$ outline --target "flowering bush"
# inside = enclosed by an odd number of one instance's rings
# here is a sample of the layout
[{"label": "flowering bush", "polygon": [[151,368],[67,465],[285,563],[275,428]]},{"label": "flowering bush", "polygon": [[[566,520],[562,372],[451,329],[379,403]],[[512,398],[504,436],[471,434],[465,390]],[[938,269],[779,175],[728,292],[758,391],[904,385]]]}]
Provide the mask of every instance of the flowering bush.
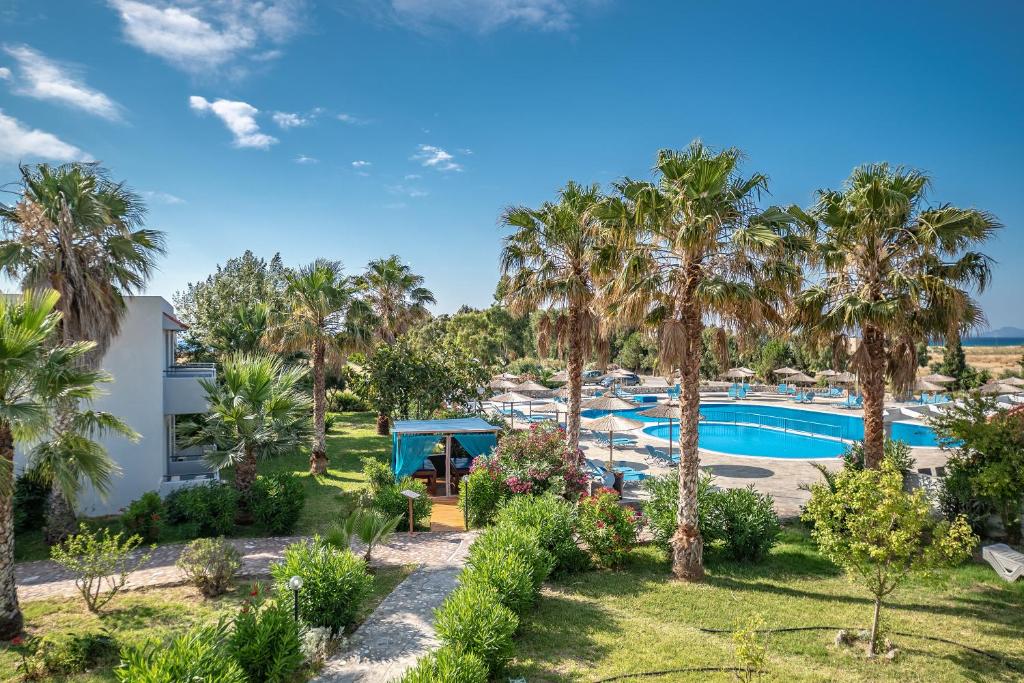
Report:
[{"label": "flowering bush", "polygon": [[470,528],[478,528],[490,524],[501,503],[508,498],[510,491],[505,481],[502,469],[497,457],[480,456],[474,459],[471,466],[470,474],[461,480],[459,488],[459,507],[465,511],[468,523]]},{"label": "flowering bush", "polygon": [[594,495],[580,500],[578,514],[579,522],[578,533],[590,552],[594,563],[600,567],[613,567],[620,564],[636,542],[638,529],[642,521],[639,514],[630,508],[620,505],[618,494],[611,489],[601,488]]},{"label": "flowering bush", "polygon": [[521,494],[525,493],[536,494],[548,492],[571,499],[576,499],[586,490],[587,476],[583,471],[578,453],[572,452],[567,445],[564,430],[552,424],[535,424],[528,430],[515,431],[505,436],[494,450],[505,482],[512,493]]}]

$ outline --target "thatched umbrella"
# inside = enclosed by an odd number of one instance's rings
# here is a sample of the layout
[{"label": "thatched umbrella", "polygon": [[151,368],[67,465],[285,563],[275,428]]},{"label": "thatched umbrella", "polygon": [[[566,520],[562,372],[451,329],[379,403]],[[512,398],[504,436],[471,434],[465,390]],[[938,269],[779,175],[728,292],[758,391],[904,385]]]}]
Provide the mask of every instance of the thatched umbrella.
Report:
[{"label": "thatched umbrella", "polygon": [[511,387],[513,391],[521,392],[526,391],[548,391],[548,388],[534,381],[527,381]]},{"label": "thatched umbrella", "polygon": [[593,410],[610,411],[631,410],[637,406],[633,403],[612,395],[604,396],[589,400],[582,404],[582,409]]},{"label": "thatched umbrella", "polygon": [[643,411],[637,414],[649,417],[668,420],[669,428],[668,438],[669,444],[669,457],[671,460],[673,449],[672,426],[673,421],[681,421],[681,406],[677,405],[671,405],[664,403]]},{"label": "thatched umbrella", "polygon": [[787,376],[801,373],[796,369],[788,367],[783,367],[773,371],[773,375],[774,374],[782,376]]},{"label": "thatched umbrella", "polygon": [[980,392],[981,394],[990,395],[1013,394],[1021,393],[1022,387],[1004,382],[995,381],[997,382],[991,382],[981,387]]},{"label": "thatched umbrella", "polygon": [[833,381],[840,383],[855,383],[857,380],[857,376],[852,373],[848,372],[842,372],[833,377]]},{"label": "thatched umbrella", "polygon": [[557,424],[559,421],[559,414],[564,414],[568,417],[568,411],[567,407],[556,402],[548,402],[531,408],[531,412],[542,413],[553,413]]},{"label": "thatched umbrella", "polygon": [[955,378],[950,376],[937,373],[933,373],[922,377],[921,380],[927,382],[934,384],[946,384],[954,382]]},{"label": "thatched umbrella", "polygon": [[569,380],[569,375],[567,370],[562,370],[555,373],[551,376],[550,381],[558,383],[567,383]]},{"label": "thatched umbrella", "polygon": [[506,379],[494,379],[489,382],[489,387],[494,390],[503,391],[511,389],[516,386],[516,383]]},{"label": "thatched umbrella", "polygon": [[787,378],[787,381],[795,383],[814,383],[815,379],[801,372],[798,373],[791,375]]},{"label": "thatched umbrella", "polygon": [[745,379],[749,377],[754,373],[748,371],[744,368],[734,367],[725,372],[724,376],[731,379]]},{"label": "thatched umbrella", "polygon": [[914,391],[945,391],[944,387],[936,383],[922,379],[918,379],[914,386]]},{"label": "thatched umbrella", "polygon": [[[534,399],[517,392],[506,392],[490,398],[491,402],[510,405],[510,412],[515,404],[531,404]],[[514,412],[511,412],[511,426],[514,426]]]},{"label": "thatched umbrella", "polygon": [[1001,383],[1011,385],[1018,387],[1024,387],[1024,379],[1017,377],[1011,377],[1000,380]]},{"label": "thatched umbrella", "polygon": [[628,431],[643,427],[644,423],[633,419],[620,416],[613,413],[603,417],[589,420],[585,426],[589,429],[595,431],[608,432],[609,444],[609,457],[608,462],[610,468],[613,464],[613,440],[615,432]]},{"label": "thatched umbrella", "polygon": [[749,376],[753,377],[752,376],[756,375],[756,371],[752,369],[745,366],[740,366],[739,369],[745,372]]}]

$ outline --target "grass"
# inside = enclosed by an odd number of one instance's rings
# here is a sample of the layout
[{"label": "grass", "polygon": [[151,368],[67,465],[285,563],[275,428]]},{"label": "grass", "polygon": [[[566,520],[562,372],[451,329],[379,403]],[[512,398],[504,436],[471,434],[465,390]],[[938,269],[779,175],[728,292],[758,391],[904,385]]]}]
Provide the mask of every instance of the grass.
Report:
[{"label": "grass", "polygon": [[[376,435],[376,415],[371,412],[337,414],[336,422],[327,439],[329,466],[325,475],[315,477],[309,474],[308,450],[258,463],[261,474],[291,471],[300,477],[306,490],[306,503],[294,535],[310,535],[323,532],[355,506],[357,491],[366,484],[362,474],[361,458],[372,457],[386,462],[390,453],[390,439]],[[47,559],[50,555],[41,530],[36,529],[17,534],[15,545],[15,561]],[[179,527],[169,526],[162,530],[160,542],[164,544],[190,540]],[[88,524],[95,528],[110,527],[114,532],[122,530],[118,517],[87,519]],[[238,537],[260,535],[260,530],[254,527],[237,526],[231,535]],[[233,479],[233,468],[222,470],[222,477],[229,482]]]},{"label": "grass", "polygon": [[[747,565],[709,558],[707,579],[698,585],[671,581],[669,563],[663,552],[649,545],[635,550],[623,570],[584,573],[547,585],[537,608],[525,617],[509,676],[534,681],[595,681],[618,675],[689,667],[737,665],[730,633],[712,634],[699,631],[700,627],[734,630],[759,613],[770,628],[822,625],[859,628],[868,625],[872,606],[867,594],[818,553],[809,537],[800,529],[788,528],[766,563]],[[1024,584],[1009,585],[996,578],[989,566],[975,563],[914,579],[896,591],[883,614],[883,624],[893,631],[940,636],[1002,655],[1016,670],[964,649],[921,639],[891,635],[901,652],[895,661],[867,660],[858,650],[833,646],[834,630],[774,634],[770,637],[767,681],[946,681],[959,680],[1018,681],[1024,678]],[[643,678],[650,681],[732,680],[732,674],[673,674]]]},{"label": "grass", "polygon": [[[213,599],[207,599],[191,586],[157,588],[123,593],[115,598],[100,615],[90,614],[80,599],[51,599],[26,602],[22,605],[28,634],[35,636],[66,632],[84,633],[106,630],[121,644],[140,644],[148,639],[164,640],[195,625],[215,622],[222,617],[231,618],[248,595],[249,583],[239,583],[233,591]],[[375,569],[373,593],[361,610],[359,621],[364,620],[376,607],[414,568],[410,566]],[[19,680],[16,668],[21,659],[18,650],[6,644],[0,645],[0,681]],[[77,683],[97,683],[115,680],[111,665],[85,674],[75,675],[62,680]]]}]

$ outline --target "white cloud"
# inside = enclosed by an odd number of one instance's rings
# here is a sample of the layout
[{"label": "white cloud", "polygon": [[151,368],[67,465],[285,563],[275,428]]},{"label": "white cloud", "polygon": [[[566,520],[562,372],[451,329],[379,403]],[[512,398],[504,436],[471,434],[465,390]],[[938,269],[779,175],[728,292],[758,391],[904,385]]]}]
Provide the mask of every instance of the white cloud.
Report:
[{"label": "white cloud", "polygon": [[221,119],[234,136],[234,143],[236,147],[265,149],[279,141],[275,138],[261,132],[255,118],[259,110],[246,102],[218,99],[212,102],[200,96],[190,96],[189,101],[190,107],[194,110],[201,113],[211,111]]},{"label": "white cloud", "polygon": [[296,157],[292,160],[296,163],[306,165],[319,163],[319,159],[305,155],[300,155]]},{"label": "white cloud", "polygon": [[11,77],[11,70],[5,67],[0,67],[0,80],[9,80]]},{"label": "white cloud", "polygon": [[28,158],[38,158],[57,161],[87,161],[91,158],[79,148],[63,141],[51,133],[25,127],[20,121],[0,111],[0,161],[18,162]]},{"label": "white cloud", "polygon": [[124,36],[128,42],[189,72],[198,73],[247,57],[257,61],[266,61],[280,56],[280,49],[267,49],[267,44],[280,45],[296,34],[301,26],[306,7],[306,0],[205,0],[109,0],[109,5],[120,14]]},{"label": "white cloud", "polygon": [[417,180],[423,177],[419,174],[412,173],[414,174],[406,174],[404,177],[405,180]]},{"label": "white cloud", "polygon": [[420,144],[417,152],[411,159],[420,161],[422,165],[440,171],[462,171],[461,165],[456,161],[454,156],[442,148],[436,146]]},{"label": "white cloud", "polygon": [[174,205],[186,203],[184,199],[172,194],[160,191],[143,191],[141,195],[154,202],[163,204]]},{"label": "white cloud", "polygon": [[433,25],[445,25],[456,28],[470,28],[483,33],[491,32],[507,25],[512,25],[554,31],[566,30],[572,27],[579,10],[597,4],[601,0],[391,0],[391,13],[398,22],[418,27],[427,27]]},{"label": "white cloud", "polygon": [[367,123],[366,120],[347,113],[339,113],[336,118],[340,121],[352,125],[363,125]]},{"label": "white cloud", "polygon": [[[13,91],[17,94],[38,99],[58,102],[110,120],[116,120],[120,118],[119,106],[106,95],[88,86],[76,77],[68,67],[51,60],[36,50],[26,45],[5,46],[4,51],[16,60],[18,68],[18,77]],[[11,77],[11,71],[5,68],[7,74],[5,78]]]},{"label": "white cloud", "polygon": [[351,163],[352,167],[357,168],[363,168],[371,166],[372,162],[367,161],[363,160],[357,160],[352,162]]},{"label": "white cloud", "polygon": [[283,112],[274,112],[272,116],[273,121],[281,128],[286,130],[291,128],[304,126],[309,124],[310,120],[297,113]]},{"label": "white cloud", "polygon": [[412,198],[419,198],[428,196],[430,193],[419,188],[399,184],[397,185],[391,185],[386,187],[387,191],[393,194],[406,196]]}]

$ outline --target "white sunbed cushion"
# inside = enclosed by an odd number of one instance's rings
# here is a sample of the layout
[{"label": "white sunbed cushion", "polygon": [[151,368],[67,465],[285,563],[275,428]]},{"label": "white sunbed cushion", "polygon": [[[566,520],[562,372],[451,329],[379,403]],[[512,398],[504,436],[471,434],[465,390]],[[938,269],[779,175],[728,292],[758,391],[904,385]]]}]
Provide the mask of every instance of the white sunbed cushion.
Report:
[{"label": "white sunbed cushion", "polygon": [[1016,551],[1006,544],[994,544],[982,548],[982,556],[996,571],[999,576],[1005,580],[1011,582],[1024,575],[1024,554]]}]

